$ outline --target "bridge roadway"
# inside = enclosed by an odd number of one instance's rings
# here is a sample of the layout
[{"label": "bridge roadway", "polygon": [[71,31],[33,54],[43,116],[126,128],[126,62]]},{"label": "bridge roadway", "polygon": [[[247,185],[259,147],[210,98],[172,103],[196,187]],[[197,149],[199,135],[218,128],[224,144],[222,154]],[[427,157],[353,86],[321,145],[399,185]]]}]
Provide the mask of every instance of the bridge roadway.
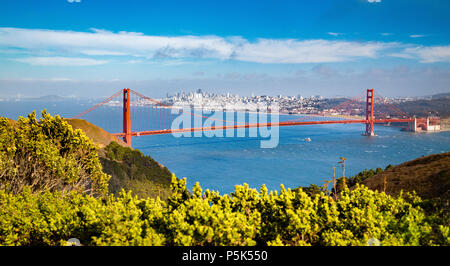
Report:
[{"label": "bridge roadway", "polygon": [[[364,120],[345,120],[323,121],[303,121],[293,122],[285,121],[287,122],[269,123],[256,123],[240,125],[230,125],[207,127],[188,128],[174,129],[168,129],[149,131],[131,132],[130,135],[134,137],[135,136],[155,135],[166,134],[201,131],[222,130],[233,129],[246,128],[265,127],[288,126],[310,125],[327,124],[367,124],[371,122],[370,120]],[[414,122],[414,119],[374,119],[372,123],[404,122]],[[124,137],[127,135],[124,133],[114,133],[113,135],[120,137]]]}]

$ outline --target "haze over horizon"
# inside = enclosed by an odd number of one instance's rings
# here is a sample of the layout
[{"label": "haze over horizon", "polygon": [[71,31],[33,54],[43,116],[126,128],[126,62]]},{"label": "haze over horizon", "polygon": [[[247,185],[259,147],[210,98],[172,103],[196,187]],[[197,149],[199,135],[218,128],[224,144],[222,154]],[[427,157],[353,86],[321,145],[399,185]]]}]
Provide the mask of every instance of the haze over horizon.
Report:
[{"label": "haze over horizon", "polygon": [[249,95],[253,92],[257,95],[322,95],[326,97],[359,95],[364,88],[373,88],[385,96],[426,96],[450,91],[450,3],[446,0],[427,1],[421,0],[375,0],[275,1],[244,2],[240,1],[122,1],[54,0],[50,1],[4,0],[0,12],[0,98],[19,94],[32,97],[47,95],[100,97],[109,95],[123,88],[131,88],[156,99],[179,91],[188,92],[199,88],[208,92]]}]

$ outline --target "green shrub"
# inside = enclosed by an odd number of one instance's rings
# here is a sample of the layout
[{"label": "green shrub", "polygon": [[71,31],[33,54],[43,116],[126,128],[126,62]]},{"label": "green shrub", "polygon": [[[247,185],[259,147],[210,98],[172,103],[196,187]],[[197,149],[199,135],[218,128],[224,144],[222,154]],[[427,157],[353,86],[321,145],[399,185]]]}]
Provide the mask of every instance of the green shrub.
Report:
[{"label": "green shrub", "polygon": [[166,202],[153,198],[140,199],[122,191],[118,197],[113,196],[97,198],[75,191],[69,193],[51,192],[32,193],[30,189],[26,189],[15,195],[8,191],[0,190],[0,245],[64,245],[69,238],[78,238],[85,245],[234,245],[365,245],[370,238],[376,238],[384,245],[449,245],[449,227],[445,224],[436,224],[437,231],[431,230],[430,224],[437,221],[427,218],[423,210],[419,207],[421,200],[413,195],[403,195],[395,198],[359,185],[354,190],[344,189],[337,200],[321,193],[310,196],[301,190],[292,190],[281,187],[280,191],[270,191],[264,186],[258,191],[247,186],[237,186],[234,192],[229,195],[221,195],[217,192],[207,190],[203,192],[197,183],[191,193],[185,188],[186,181],[173,177],[172,184],[173,195]]},{"label": "green shrub", "polygon": [[29,114],[27,118],[20,117],[16,125],[11,124],[8,119],[0,117],[0,187],[14,193],[19,193],[27,186],[34,192],[47,190],[52,191],[67,191],[76,190],[82,192],[88,192],[93,195],[106,194],[109,176],[102,172],[102,168],[97,155],[97,148],[91,140],[80,130],[75,130],[58,116],[53,117],[43,110],[42,118],[38,120],[35,112]]}]

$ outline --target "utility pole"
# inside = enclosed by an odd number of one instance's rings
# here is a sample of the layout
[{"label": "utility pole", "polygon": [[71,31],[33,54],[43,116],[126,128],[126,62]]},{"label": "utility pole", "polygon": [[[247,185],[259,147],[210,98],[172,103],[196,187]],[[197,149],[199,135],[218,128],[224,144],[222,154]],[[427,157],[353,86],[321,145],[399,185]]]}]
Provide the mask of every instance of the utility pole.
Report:
[{"label": "utility pole", "polygon": [[337,192],[336,189],[336,180],[335,171],[336,167],[334,165],[333,167],[333,178],[332,180],[333,184],[334,198],[336,199]]},{"label": "utility pole", "polygon": [[343,183],[345,187],[346,186],[345,173],[345,162],[347,159],[341,156],[341,158],[340,156],[341,161],[337,163],[342,164],[343,173],[342,175],[343,179]]},{"label": "utility pole", "polygon": [[329,183],[333,182],[330,180],[325,180],[323,181],[324,183],[322,187],[323,187],[324,190],[325,188],[326,194],[328,197],[330,196],[328,188],[329,187]]}]

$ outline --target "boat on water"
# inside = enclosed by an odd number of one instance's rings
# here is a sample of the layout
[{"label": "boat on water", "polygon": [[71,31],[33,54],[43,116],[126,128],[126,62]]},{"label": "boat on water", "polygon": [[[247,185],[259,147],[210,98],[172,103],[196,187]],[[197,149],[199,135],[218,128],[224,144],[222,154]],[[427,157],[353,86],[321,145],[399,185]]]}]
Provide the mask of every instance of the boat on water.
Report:
[{"label": "boat on water", "polygon": [[304,141],[310,142],[311,140],[309,137],[304,139],[306,140]]}]

